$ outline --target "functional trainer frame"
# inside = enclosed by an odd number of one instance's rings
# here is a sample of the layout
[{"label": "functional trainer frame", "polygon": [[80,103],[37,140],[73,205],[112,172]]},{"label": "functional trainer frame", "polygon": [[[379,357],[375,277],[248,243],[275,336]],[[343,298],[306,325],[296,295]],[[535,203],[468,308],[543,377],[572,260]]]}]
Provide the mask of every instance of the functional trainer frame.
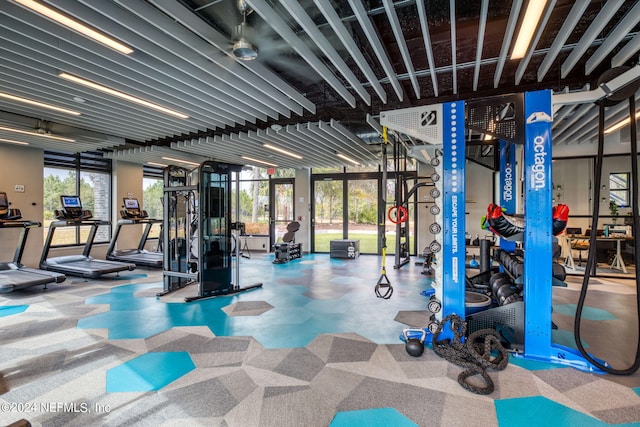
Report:
[{"label": "functional trainer frame", "polygon": [[[196,296],[184,298],[186,302],[244,291],[263,286],[259,283],[241,288],[239,284],[239,257],[232,254],[232,229],[235,225],[232,221],[232,173],[239,173],[243,166],[209,161],[205,161],[197,169],[190,171],[180,168],[168,168],[165,172],[164,200],[165,224],[163,228],[164,268],[163,274],[164,288],[162,295],[193,283],[198,283],[198,292]],[[234,281],[233,276],[234,269],[236,274]]]},{"label": "functional trainer frame", "polygon": [[[530,359],[567,365],[586,371],[599,371],[575,350],[552,343],[552,232],[551,150],[552,146],[552,93],[549,89],[521,94],[472,101],[473,109],[467,104],[466,115],[463,101],[382,113],[381,124],[432,144],[441,144],[443,163],[441,179],[445,183],[442,199],[442,210],[450,217],[441,219],[444,226],[442,244],[438,254],[439,264],[443,266],[441,275],[436,269],[436,298],[442,302],[442,312],[438,314],[440,319],[452,313],[465,319],[464,245],[465,225],[464,217],[450,215],[455,206],[464,213],[465,188],[462,184],[454,190],[452,183],[464,180],[464,147],[457,142],[464,139],[465,126],[493,136],[498,139],[523,144],[524,154],[524,195],[526,228],[523,241],[527,252],[524,262],[524,350],[518,356]],[[404,337],[425,340],[422,330],[408,330],[402,333]],[[428,162],[431,150],[425,145],[423,161]]]}]

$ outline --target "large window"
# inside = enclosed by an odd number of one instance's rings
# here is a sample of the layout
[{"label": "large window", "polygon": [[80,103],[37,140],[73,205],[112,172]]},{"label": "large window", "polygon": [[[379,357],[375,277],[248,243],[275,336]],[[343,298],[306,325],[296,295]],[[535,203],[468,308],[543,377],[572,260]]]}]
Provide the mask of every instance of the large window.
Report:
[{"label": "large window", "polygon": [[[268,169],[248,166],[240,172],[239,182],[240,186],[239,200],[240,210],[238,217],[238,221],[245,224],[245,230],[248,235],[258,235],[269,236],[269,180]],[[274,170],[273,178],[295,177],[295,170],[278,168]],[[236,187],[234,178],[233,186],[232,203],[233,218],[236,218]]]},{"label": "large window", "polygon": [[[148,214],[150,219],[163,219],[164,212],[163,209],[163,189],[164,185],[163,174],[163,168],[145,165],[143,167],[143,190],[142,207]],[[152,227],[148,237],[151,238],[159,238],[161,234],[161,226],[158,224]]]},{"label": "large window", "polygon": [[[93,219],[110,220],[111,204],[111,160],[103,158],[101,153],[80,153],[76,154],[49,152],[45,150],[44,163],[44,198],[43,202],[44,216],[43,232],[47,235],[50,222],[56,220],[55,211],[61,209],[60,200],[60,195],[79,195],[81,199],[83,208],[92,212]],[[81,226],[79,227],[66,227],[57,229],[52,246],[77,245],[85,243],[90,227]],[[110,241],[110,225],[99,226],[95,239],[96,243],[104,243]]]},{"label": "large window", "polygon": [[630,207],[630,173],[626,172],[624,173],[611,173],[609,176],[609,191],[610,200],[614,202],[619,207]]}]

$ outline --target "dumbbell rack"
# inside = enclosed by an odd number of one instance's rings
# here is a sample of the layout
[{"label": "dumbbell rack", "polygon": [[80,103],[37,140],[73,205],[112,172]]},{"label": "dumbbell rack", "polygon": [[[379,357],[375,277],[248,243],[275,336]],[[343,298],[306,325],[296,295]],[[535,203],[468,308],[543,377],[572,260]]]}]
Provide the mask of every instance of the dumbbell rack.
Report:
[{"label": "dumbbell rack", "polygon": [[297,259],[302,257],[302,243],[278,243],[274,245],[274,257],[273,264],[280,264],[287,263],[292,260]]}]

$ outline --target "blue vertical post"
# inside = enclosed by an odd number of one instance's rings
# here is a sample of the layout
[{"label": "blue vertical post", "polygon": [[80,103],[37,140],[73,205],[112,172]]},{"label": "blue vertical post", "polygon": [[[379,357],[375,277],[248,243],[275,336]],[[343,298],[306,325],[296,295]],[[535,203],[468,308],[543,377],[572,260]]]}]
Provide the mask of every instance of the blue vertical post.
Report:
[{"label": "blue vertical post", "polygon": [[552,185],[551,168],[552,162],[551,143],[552,119],[551,90],[525,92],[524,105],[525,129],[524,162],[525,187],[524,192],[525,230],[524,247],[525,251],[524,272],[525,321],[525,357],[549,359],[551,355],[552,275]]},{"label": "blue vertical post", "polygon": [[463,101],[443,103],[443,174],[441,178],[443,183],[443,243],[441,259],[443,266],[443,318],[453,313],[464,319],[465,313],[465,267],[466,261],[465,230],[465,155],[466,151],[465,136],[465,114]]},{"label": "blue vertical post", "polygon": [[[516,185],[517,181],[516,166],[516,145],[500,139],[499,143],[500,163],[499,183],[500,193],[499,198],[500,206],[505,209],[508,214],[516,214]],[[513,252],[516,247],[516,242],[507,240],[503,238],[500,241],[500,248],[509,252]]]}]

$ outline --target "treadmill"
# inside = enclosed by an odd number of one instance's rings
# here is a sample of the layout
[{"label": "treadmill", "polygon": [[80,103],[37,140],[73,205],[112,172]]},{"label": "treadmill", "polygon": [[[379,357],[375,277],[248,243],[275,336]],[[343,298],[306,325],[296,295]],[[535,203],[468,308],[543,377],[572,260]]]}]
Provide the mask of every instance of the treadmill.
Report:
[{"label": "treadmill", "polygon": [[[119,211],[122,219],[116,223],[116,227],[114,233],[107,251],[106,258],[109,260],[134,263],[138,266],[157,268],[163,268],[163,253],[160,251],[149,251],[145,249],[145,245],[152,227],[155,224],[162,224],[163,220],[148,218],[147,212],[141,209],[138,199],[134,198],[123,198],[124,210]],[[115,249],[118,237],[123,226],[128,225],[144,225],[144,229],[137,248],[133,249]]]},{"label": "treadmill", "polygon": [[[96,260],[89,255],[91,251],[97,230],[100,225],[110,225],[109,221],[92,219],[91,211],[82,209],[81,201],[79,196],[60,195],[62,210],[56,210],[55,215],[58,220],[51,223],[40,259],[40,269],[59,272],[68,275],[82,277],[88,279],[97,278],[105,274],[123,271],[130,271],[136,268],[136,264],[104,260]],[[79,226],[91,226],[82,254],[49,258],[48,256],[56,229],[63,227],[76,227]]]},{"label": "treadmill", "polygon": [[50,272],[29,268],[21,264],[21,259],[24,252],[26,242],[30,229],[40,227],[42,223],[31,221],[22,220],[22,214],[20,210],[9,208],[8,196],[6,192],[0,192],[0,230],[17,228],[21,230],[18,240],[18,244],[14,254],[13,262],[0,262],[0,293],[8,293],[15,290],[40,285],[44,285],[44,289],[47,289],[47,284],[52,283],[60,283],[66,280],[66,275],[54,272]]}]

